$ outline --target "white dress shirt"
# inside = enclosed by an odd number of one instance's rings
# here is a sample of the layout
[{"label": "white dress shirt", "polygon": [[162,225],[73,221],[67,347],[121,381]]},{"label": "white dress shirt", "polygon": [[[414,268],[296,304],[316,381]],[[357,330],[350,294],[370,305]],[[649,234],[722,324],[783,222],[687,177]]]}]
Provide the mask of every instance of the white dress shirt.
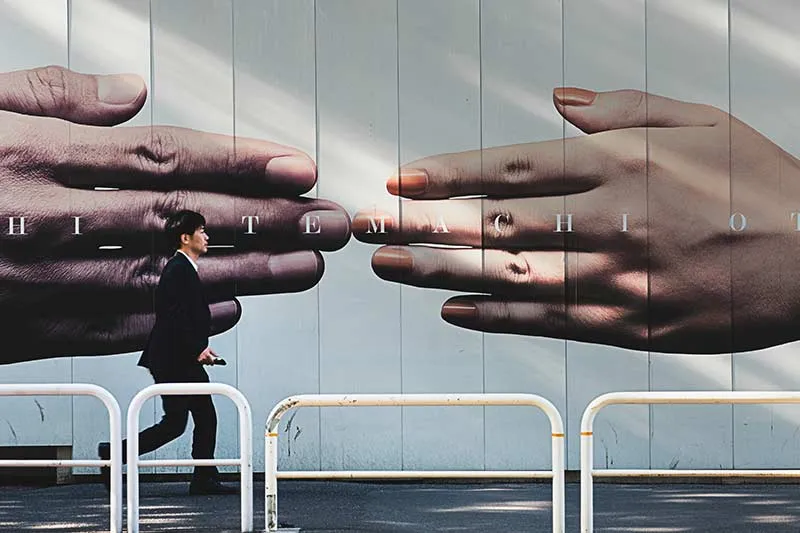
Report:
[{"label": "white dress shirt", "polygon": [[181,250],[177,250],[176,254],[177,253],[180,253],[184,255],[189,261],[192,265],[194,267],[195,271],[198,271],[198,266],[194,260],[187,254]]}]

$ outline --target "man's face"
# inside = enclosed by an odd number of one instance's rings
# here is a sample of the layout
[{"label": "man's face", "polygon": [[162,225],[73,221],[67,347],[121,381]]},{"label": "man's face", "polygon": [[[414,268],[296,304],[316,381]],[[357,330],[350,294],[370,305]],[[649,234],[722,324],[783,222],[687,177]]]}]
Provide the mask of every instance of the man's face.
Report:
[{"label": "man's face", "polygon": [[204,225],[198,228],[197,228],[194,233],[190,235],[186,234],[182,236],[182,240],[185,247],[186,247],[195,254],[199,256],[207,252],[208,248],[208,242],[209,238],[205,231]]}]

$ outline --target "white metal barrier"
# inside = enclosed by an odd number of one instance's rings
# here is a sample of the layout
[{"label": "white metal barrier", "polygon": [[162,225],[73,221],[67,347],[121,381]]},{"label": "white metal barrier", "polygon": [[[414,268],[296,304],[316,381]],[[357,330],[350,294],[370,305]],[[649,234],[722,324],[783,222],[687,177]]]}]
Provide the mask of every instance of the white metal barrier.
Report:
[{"label": "white metal barrier", "polygon": [[604,394],[596,398],[588,405],[583,414],[581,424],[581,501],[580,520],[582,533],[593,533],[593,477],[642,477],[647,476],[670,477],[785,477],[800,477],[800,470],[748,470],[744,469],[722,470],[621,469],[593,469],[593,426],[594,420],[601,409],[610,405],[629,404],[783,404],[800,403],[800,392],[735,391],[654,391],[652,392],[620,392]]},{"label": "white metal barrier", "polygon": [[[139,533],[139,482],[138,469],[142,466],[211,466],[234,465],[240,466],[241,480],[241,532],[253,532],[253,510],[252,417],[249,403],[241,392],[230,385],[219,383],[163,383],[149,386],[143,389],[132,399],[127,416],[127,433],[128,437],[127,456],[127,480],[128,492],[127,497],[128,533]],[[139,460],[139,445],[137,436],[139,432],[139,415],[142,407],[146,400],[153,396],[159,395],[208,395],[219,394],[229,397],[236,404],[239,416],[240,442],[240,458],[233,459],[144,460]]]},{"label": "white metal barrier", "polygon": [[[474,406],[494,405],[499,406],[534,406],[539,408],[548,416],[551,427],[552,453],[552,471],[525,471],[509,472],[509,477],[552,478],[552,529],[554,533],[563,533],[565,520],[564,499],[564,431],[561,416],[553,404],[541,396],[530,394],[489,393],[485,394],[362,394],[342,395],[324,394],[292,396],[284,399],[273,408],[266,421],[265,442],[265,516],[268,532],[278,531],[277,504],[278,429],[281,417],[291,409],[302,407],[316,407],[335,406],[344,407],[367,406],[442,406],[451,405]],[[327,479],[340,478],[383,478],[456,477],[469,478],[501,477],[499,472],[470,471],[412,472],[361,471],[357,472],[312,472],[282,472],[281,478]]]},{"label": "white metal barrier", "polygon": [[110,460],[0,460],[0,467],[24,466],[45,467],[85,467],[108,466],[110,470],[110,531],[114,533],[122,533],[122,485],[121,412],[118,402],[105,388],[92,384],[73,383],[75,384],[0,384],[0,396],[37,396],[42,395],[65,396],[94,396],[102,401],[109,415],[110,443]]}]

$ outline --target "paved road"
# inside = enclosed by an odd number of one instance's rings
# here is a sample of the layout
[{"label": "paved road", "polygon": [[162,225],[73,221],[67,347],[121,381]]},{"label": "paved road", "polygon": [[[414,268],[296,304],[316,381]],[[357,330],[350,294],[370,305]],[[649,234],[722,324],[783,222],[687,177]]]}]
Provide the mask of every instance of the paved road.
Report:
[{"label": "paved road", "polygon": [[[279,484],[279,521],[301,528],[304,533],[353,532],[550,532],[550,484],[492,483],[480,484],[396,483],[392,484],[296,481],[284,481]],[[731,485],[645,484],[625,485],[603,483],[595,486],[596,531],[658,533],[713,532],[735,533],[800,531],[800,485]],[[49,488],[0,487],[0,532],[55,531],[61,533],[88,533],[108,531],[109,518],[107,495],[100,484],[77,484]],[[141,492],[141,531],[239,532],[239,498],[235,496],[191,497],[187,495],[188,483],[144,483]],[[578,484],[567,484],[567,532],[578,532]],[[263,484],[257,482],[254,493],[256,530],[263,530]]]}]

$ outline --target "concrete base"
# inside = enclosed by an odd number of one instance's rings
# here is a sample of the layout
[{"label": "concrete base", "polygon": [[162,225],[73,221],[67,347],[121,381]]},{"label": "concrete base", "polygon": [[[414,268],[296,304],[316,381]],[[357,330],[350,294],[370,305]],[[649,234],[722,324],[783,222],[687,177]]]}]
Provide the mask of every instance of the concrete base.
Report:
[{"label": "concrete base", "polygon": [[[69,484],[74,482],[74,479],[72,467],[56,467],[56,483],[60,485]],[[56,448],[56,458],[60,460],[69,460],[73,459],[72,455],[72,446],[60,446]]]}]

